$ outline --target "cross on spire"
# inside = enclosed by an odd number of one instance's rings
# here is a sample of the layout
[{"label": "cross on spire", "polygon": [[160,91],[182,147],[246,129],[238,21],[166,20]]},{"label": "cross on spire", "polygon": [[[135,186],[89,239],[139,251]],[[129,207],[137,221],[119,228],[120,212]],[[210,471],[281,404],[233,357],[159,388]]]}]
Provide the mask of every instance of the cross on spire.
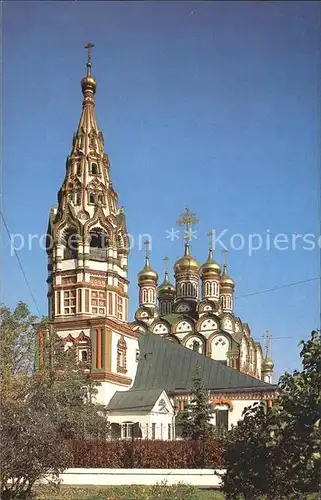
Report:
[{"label": "cross on spire", "polygon": [[191,225],[198,223],[199,219],[196,216],[196,214],[190,211],[187,207],[184,212],[180,214],[180,219],[175,223],[180,226],[186,226],[184,239],[187,246],[190,241],[192,236],[191,231]]},{"label": "cross on spire", "polygon": [[272,342],[273,334],[268,331],[266,331],[263,336],[264,342],[264,346],[265,356],[266,358],[269,357],[271,358],[272,354]]},{"label": "cross on spire", "polygon": [[94,46],[94,44],[90,43],[88,43],[83,47],[88,50],[87,55],[87,64],[86,62],[87,70],[87,76],[91,75],[90,74],[91,64],[91,50]]},{"label": "cross on spire", "polygon": [[223,249],[222,252],[223,257],[224,261],[224,265],[227,269],[227,259],[228,251],[227,249]]},{"label": "cross on spire", "polygon": [[165,272],[168,272],[168,263],[170,259],[168,258],[170,257],[165,256],[163,259],[164,262]]},{"label": "cross on spire", "polygon": [[150,255],[150,242],[151,241],[147,240],[144,242],[145,248],[145,253],[146,259],[149,259]]},{"label": "cross on spire", "polygon": [[209,237],[209,249],[212,250],[213,248],[213,232],[211,229],[211,232],[210,230],[208,234],[207,232],[207,236]]}]

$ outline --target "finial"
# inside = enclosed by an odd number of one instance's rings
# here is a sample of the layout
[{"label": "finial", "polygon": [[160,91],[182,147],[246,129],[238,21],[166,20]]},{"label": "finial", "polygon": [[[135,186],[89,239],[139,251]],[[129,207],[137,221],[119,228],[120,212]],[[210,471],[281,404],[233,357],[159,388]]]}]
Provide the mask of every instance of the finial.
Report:
[{"label": "finial", "polygon": [[223,271],[223,275],[226,275],[227,273],[227,259],[228,251],[227,249],[223,249],[222,252],[223,257],[224,261]]},{"label": "finial", "polygon": [[147,239],[144,243],[145,247],[145,266],[149,266],[150,264],[150,241],[148,240]]},{"label": "finial", "polygon": [[209,238],[209,251],[208,260],[213,259],[213,232],[211,229],[207,235]]},{"label": "finial", "polygon": [[191,241],[192,237],[192,232],[191,226],[199,222],[199,220],[196,216],[196,214],[190,211],[187,207],[184,212],[180,214],[180,219],[175,223],[180,226],[186,226],[185,231],[184,229],[185,235],[184,234],[185,246],[185,255],[189,255],[189,242]]},{"label": "finial", "polygon": [[165,274],[168,273],[168,267],[169,267],[168,265],[169,259],[170,261],[169,257],[165,256],[163,259],[164,262]]},{"label": "finial", "polygon": [[264,342],[265,358],[270,358],[271,360],[272,354],[272,340],[273,334],[268,331],[267,330],[263,336]]},{"label": "finial", "polygon": [[94,44],[90,43],[88,43],[83,47],[88,50],[87,55],[87,64],[86,62],[87,70],[87,76],[90,76],[91,74],[91,50],[94,46]]},{"label": "finial", "polygon": [[164,283],[169,283],[168,265],[169,259],[170,261],[169,257],[166,256],[163,258],[165,271]]}]

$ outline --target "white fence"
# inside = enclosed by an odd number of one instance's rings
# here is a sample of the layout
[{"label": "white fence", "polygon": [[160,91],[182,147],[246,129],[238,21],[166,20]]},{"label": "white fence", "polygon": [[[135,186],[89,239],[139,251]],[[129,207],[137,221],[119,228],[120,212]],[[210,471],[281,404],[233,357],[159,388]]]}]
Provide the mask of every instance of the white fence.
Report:
[{"label": "white fence", "polygon": [[169,485],[176,484],[180,482],[196,486],[204,487],[219,488],[221,484],[221,475],[225,472],[224,470],[204,469],[109,469],[99,468],[95,469],[79,468],[70,468],[60,475],[61,483],[65,485],[95,485],[99,486],[116,485],[153,485],[165,482]]}]

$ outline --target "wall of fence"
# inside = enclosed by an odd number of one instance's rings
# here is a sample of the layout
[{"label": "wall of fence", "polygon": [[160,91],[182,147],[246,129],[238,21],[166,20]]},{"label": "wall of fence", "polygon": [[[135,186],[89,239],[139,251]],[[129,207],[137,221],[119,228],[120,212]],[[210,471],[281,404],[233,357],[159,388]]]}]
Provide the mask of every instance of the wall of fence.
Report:
[{"label": "wall of fence", "polygon": [[60,475],[61,483],[65,485],[84,486],[88,486],[93,485],[97,486],[120,485],[154,485],[164,483],[171,485],[179,483],[183,483],[201,487],[214,488],[220,488],[221,482],[221,477],[224,472],[223,468],[219,470],[209,469],[109,469],[101,468],[97,469],[77,468],[70,468]]}]

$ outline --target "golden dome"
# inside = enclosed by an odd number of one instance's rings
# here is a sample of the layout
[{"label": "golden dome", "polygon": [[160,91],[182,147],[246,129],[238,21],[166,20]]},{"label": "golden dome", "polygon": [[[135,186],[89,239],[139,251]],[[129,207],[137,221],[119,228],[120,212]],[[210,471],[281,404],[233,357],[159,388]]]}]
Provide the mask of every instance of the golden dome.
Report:
[{"label": "golden dome", "polygon": [[174,267],[175,274],[191,271],[197,273],[199,272],[200,266],[196,259],[194,259],[190,254],[189,249],[189,245],[187,242],[185,245],[185,252],[184,256],[176,261]]},{"label": "golden dome", "polygon": [[274,367],[274,364],[271,358],[267,357],[263,360],[262,365],[262,370],[267,371],[272,371]]},{"label": "golden dome", "polygon": [[201,274],[203,275],[209,273],[207,274],[213,273],[217,275],[220,275],[221,271],[221,266],[214,260],[213,256],[213,252],[211,248],[210,247],[208,258],[206,262],[202,265],[201,270]]},{"label": "golden dome", "polygon": [[169,272],[165,271],[165,277],[163,282],[158,288],[158,294],[160,295],[168,293],[175,294],[175,287],[170,283],[168,273]]},{"label": "golden dome", "polygon": [[95,79],[91,74],[86,74],[88,75],[81,80],[81,85],[83,93],[87,90],[91,90],[94,94],[96,92],[97,84],[96,80]]},{"label": "golden dome", "polygon": [[143,269],[138,273],[138,281],[141,282],[147,280],[154,280],[155,282],[158,280],[158,276],[157,272],[152,269],[150,265],[149,258],[150,257],[146,257],[145,265]]},{"label": "golden dome", "polygon": [[223,271],[220,282],[222,286],[225,286],[233,288],[235,286],[235,282],[234,281],[227,273],[227,267],[225,263],[223,270]]}]

